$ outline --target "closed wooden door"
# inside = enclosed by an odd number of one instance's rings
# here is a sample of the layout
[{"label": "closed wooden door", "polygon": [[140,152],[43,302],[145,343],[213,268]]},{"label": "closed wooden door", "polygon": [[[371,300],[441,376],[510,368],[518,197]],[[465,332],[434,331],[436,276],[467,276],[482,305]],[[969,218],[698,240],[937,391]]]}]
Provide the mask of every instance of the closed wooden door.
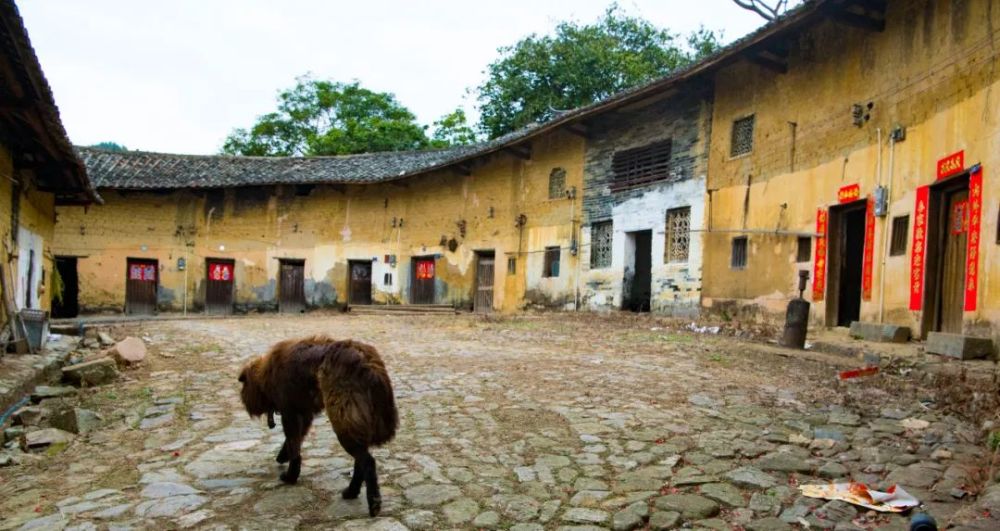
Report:
[{"label": "closed wooden door", "polygon": [[943,250],[940,285],[939,331],[951,333],[962,333],[962,322],[964,307],[965,277],[968,227],[968,189],[963,189],[947,194],[946,199],[946,225],[943,229]]},{"label": "closed wooden door", "polygon": [[357,305],[367,305],[372,303],[372,282],[371,278],[372,272],[372,263],[369,261],[349,261],[350,269],[350,278],[349,303]]},{"label": "closed wooden door", "polygon": [[281,261],[280,266],[279,291],[279,310],[283,313],[300,313],[305,311],[304,280],[304,262],[300,261]]},{"label": "closed wooden door", "polygon": [[481,256],[478,258],[476,282],[476,291],[474,301],[474,310],[478,313],[488,313],[492,311],[493,307],[494,277],[495,268],[493,256]]},{"label": "closed wooden door", "polygon": [[425,257],[423,258],[414,258],[412,262],[413,266],[412,276],[413,280],[411,291],[411,304],[433,304],[435,301],[435,279],[436,275],[434,258]]},{"label": "closed wooden door", "polygon": [[206,293],[205,310],[207,314],[218,315],[227,315],[232,314],[233,306],[234,269],[234,261],[221,259],[206,259],[207,276],[206,281]]},{"label": "closed wooden door", "polygon": [[156,313],[158,274],[158,264],[156,260],[133,259],[129,258],[127,262],[126,279],[126,300],[125,309],[127,315],[152,315]]}]

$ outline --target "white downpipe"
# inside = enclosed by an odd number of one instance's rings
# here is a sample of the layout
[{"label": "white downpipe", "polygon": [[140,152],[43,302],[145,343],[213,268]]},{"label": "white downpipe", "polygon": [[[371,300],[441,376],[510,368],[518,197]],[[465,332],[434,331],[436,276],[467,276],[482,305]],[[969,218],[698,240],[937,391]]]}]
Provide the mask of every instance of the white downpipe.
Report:
[{"label": "white downpipe", "polygon": [[880,270],[879,305],[879,323],[884,323],[884,315],[885,303],[884,298],[885,290],[886,266],[889,250],[887,246],[888,233],[890,228],[889,221],[890,217],[888,209],[892,202],[892,198],[891,194],[893,185],[894,175],[894,153],[895,139],[890,136],[889,144],[888,181],[886,185],[886,204],[887,212],[881,239],[882,251]]}]

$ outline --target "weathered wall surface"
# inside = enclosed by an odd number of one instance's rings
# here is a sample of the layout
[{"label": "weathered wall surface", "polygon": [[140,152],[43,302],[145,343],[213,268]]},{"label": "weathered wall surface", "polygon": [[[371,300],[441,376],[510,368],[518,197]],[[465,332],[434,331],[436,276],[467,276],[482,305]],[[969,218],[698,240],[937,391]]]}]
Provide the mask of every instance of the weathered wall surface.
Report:
[{"label": "weathered wall surface", "polygon": [[[627,241],[628,232],[652,230],[652,311],[676,315],[690,315],[698,312],[701,293],[702,244],[700,231],[704,220],[704,202],[708,152],[707,143],[711,122],[710,90],[691,88],[687,93],[658,101],[618,114],[612,114],[591,126],[586,154],[584,206],[583,301],[591,309],[621,308],[623,301],[623,291],[631,262]],[[616,151],[639,147],[668,139],[672,142],[670,176],[663,181],[613,192],[614,178],[612,159]],[[680,207],[691,207],[691,227],[689,255],[686,262],[667,262],[664,257],[667,210]],[[613,226],[612,261],[609,267],[592,268],[590,260],[592,223],[611,221]]]},{"label": "weathered wall surface", "polygon": [[[481,163],[467,177],[448,171],[377,185],[294,187],[252,187],[204,191],[136,192],[101,190],[107,204],[90,208],[60,207],[56,238],[57,255],[78,256],[81,311],[120,311],[125,303],[126,258],[156,258],[160,267],[159,305],[162,310],[179,311],[185,306],[198,312],[205,302],[206,258],[235,259],[235,304],[238,311],[277,309],[279,258],[304,259],[306,303],[314,308],[347,304],[348,260],[371,260],[374,302],[409,302],[412,257],[436,256],[436,302],[468,307],[472,304],[477,251],[492,251],[496,255],[494,308],[511,311],[530,303],[563,305],[575,301],[577,261],[570,251],[578,231],[579,203],[568,199],[548,200],[548,176],[554,166],[567,170],[566,185],[581,188],[583,140],[568,134],[556,133],[534,141],[530,161],[503,153]],[[558,278],[542,278],[542,252],[546,246],[562,246],[562,271]],[[526,219],[523,229],[516,228],[516,218],[523,213]],[[187,272],[178,270],[178,258],[186,258]],[[507,271],[508,258],[514,258],[514,272]]]},{"label": "weathered wall surface", "polygon": [[[817,209],[837,205],[840,187],[858,183],[864,198],[880,183],[890,188],[889,216],[876,220],[873,297],[861,305],[861,320],[884,321],[918,328],[921,313],[908,310],[911,242],[916,187],[936,182],[936,160],[963,149],[967,167],[981,161],[985,170],[978,310],[964,314],[967,331],[996,336],[1000,307],[1000,264],[996,243],[998,210],[1000,148],[998,130],[996,37],[991,29],[1000,25],[1000,11],[992,1],[914,0],[889,2],[885,32],[869,32],[827,21],[806,31],[791,45],[787,73],[781,74],[743,61],[720,71],[716,78],[709,179],[710,201],[709,232],[706,238],[704,305],[715,310],[778,318],[790,298],[796,296],[797,270],[813,272],[813,262],[795,263],[796,235],[762,234],[780,230],[808,234],[815,232]],[[732,121],[752,113],[757,118],[753,152],[743,157],[730,157]],[[892,217],[910,214],[910,232],[905,256],[886,256]],[[748,264],[745,270],[730,269],[731,238],[742,233],[750,238]],[[897,124],[906,127],[906,139],[891,146],[887,135]],[[851,105],[860,104],[869,118],[854,126]],[[816,323],[825,322],[825,302],[812,304]]]}]

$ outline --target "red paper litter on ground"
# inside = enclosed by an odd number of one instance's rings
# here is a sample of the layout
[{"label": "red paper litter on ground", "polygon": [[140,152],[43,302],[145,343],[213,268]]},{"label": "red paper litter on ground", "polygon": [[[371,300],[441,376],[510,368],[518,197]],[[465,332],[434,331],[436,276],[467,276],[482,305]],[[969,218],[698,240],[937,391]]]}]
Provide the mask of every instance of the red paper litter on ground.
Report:
[{"label": "red paper litter on ground", "polygon": [[879,367],[875,366],[867,367],[857,369],[842,371],[838,374],[838,380],[846,380],[861,377],[871,376],[877,374],[879,371]]},{"label": "red paper litter on ground", "polygon": [[919,501],[899,486],[893,485],[884,492],[872,490],[862,483],[852,482],[821,485],[804,485],[799,487],[803,496],[831,500],[839,500],[881,512],[904,512],[919,505]]}]

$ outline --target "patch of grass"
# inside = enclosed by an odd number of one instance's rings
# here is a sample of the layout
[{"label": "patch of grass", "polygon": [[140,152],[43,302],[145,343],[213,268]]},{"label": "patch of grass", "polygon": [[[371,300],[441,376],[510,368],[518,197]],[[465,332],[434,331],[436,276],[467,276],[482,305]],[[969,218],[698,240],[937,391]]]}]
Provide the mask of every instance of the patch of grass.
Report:
[{"label": "patch of grass", "polygon": [[46,448],[45,453],[49,457],[57,455],[66,449],[68,443],[62,442],[58,442],[52,444]]}]

